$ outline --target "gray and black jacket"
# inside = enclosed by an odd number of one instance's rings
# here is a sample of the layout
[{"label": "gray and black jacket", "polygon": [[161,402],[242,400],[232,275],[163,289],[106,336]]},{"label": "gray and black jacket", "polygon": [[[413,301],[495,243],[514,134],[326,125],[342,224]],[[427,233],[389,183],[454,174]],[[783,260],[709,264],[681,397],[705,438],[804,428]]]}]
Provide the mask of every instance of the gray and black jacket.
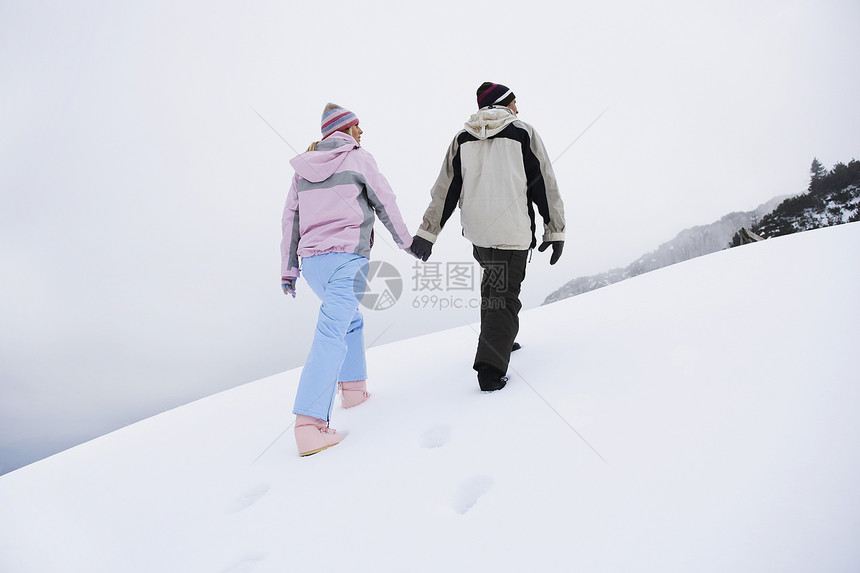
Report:
[{"label": "gray and black jacket", "polygon": [[416,235],[434,242],[456,207],[460,206],[463,235],[476,246],[512,250],[528,250],[536,245],[535,206],[544,223],[543,241],[564,241],[565,225],[563,204],[549,158],[541,139],[531,126],[521,121],[509,108],[489,107],[480,110],[472,116],[451,143],[440,173],[431,191],[431,200]]}]

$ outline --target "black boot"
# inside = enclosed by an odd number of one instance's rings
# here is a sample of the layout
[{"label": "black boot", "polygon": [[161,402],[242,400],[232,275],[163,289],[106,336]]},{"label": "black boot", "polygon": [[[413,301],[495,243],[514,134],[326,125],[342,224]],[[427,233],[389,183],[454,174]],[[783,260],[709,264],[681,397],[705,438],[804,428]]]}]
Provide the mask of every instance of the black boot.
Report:
[{"label": "black boot", "polygon": [[478,366],[478,378],[480,389],[484,392],[490,392],[499,390],[504,388],[508,379],[502,372],[491,366],[485,365]]}]

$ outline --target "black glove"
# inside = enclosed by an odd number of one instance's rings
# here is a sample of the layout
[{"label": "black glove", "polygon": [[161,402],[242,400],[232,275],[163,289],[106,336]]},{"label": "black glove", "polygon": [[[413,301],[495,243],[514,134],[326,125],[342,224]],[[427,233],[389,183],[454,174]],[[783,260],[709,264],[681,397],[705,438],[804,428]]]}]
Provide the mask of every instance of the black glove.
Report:
[{"label": "black glove", "polygon": [[564,241],[544,241],[538,248],[539,252],[542,252],[548,248],[551,244],[553,250],[550,260],[550,264],[553,265],[557,262],[561,255],[563,250]]},{"label": "black glove", "polygon": [[433,243],[417,235],[413,237],[412,244],[409,250],[415,257],[425,262],[428,260],[431,254]]}]

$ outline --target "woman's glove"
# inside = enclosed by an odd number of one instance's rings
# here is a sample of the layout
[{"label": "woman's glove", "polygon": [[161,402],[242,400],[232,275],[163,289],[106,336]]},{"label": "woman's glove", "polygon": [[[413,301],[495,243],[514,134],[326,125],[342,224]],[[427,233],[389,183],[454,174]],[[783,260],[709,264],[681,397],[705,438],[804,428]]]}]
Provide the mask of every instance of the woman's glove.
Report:
[{"label": "woman's glove", "polygon": [[295,298],[296,296],[296,279],[294,278],[282,277],[282,289],[284,294],[288,294]]}]

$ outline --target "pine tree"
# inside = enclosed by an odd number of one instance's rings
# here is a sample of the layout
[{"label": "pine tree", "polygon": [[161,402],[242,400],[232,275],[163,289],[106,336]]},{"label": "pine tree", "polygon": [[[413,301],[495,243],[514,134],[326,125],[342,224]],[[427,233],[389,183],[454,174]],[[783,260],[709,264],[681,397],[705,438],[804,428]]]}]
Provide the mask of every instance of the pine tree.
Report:
[{"label": "pine tree", "polygon": [[827,170],[820,161],[816,158],[814,158],[811,165],[810,170],[810,174],[811,176],[809,189],[812,190],[813,186],[827,175]]}]

